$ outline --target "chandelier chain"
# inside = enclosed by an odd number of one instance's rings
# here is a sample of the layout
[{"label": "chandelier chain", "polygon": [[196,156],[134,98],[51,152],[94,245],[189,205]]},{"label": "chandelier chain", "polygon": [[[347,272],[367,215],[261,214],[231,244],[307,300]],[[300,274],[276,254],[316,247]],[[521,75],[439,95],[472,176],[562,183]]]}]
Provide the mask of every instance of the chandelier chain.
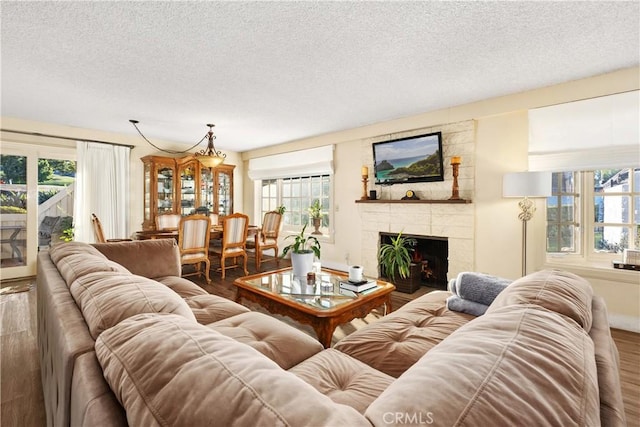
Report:
[{"label": "chandelier chain", "polygon": [[148,139],[144,136],[136,124],[139,123],[135,120],[129,120],[133,125],[142,138],[149,144],[156,149],[162,152],[170,154],[182,154],[186,153],[199,146],[208,136],[208,134],[205,134],[202,139],[195,144],[186,149],[182,151],[178,150],[169,150],[161,148],[154,144]]}]

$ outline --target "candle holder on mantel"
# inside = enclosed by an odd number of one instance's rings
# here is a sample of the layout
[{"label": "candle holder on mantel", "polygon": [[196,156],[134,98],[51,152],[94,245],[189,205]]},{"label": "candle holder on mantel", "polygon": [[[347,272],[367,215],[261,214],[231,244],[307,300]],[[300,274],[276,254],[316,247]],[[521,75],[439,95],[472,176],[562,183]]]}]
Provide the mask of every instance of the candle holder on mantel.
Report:
[{"label": "candle holder on mantel", "polygon": [[363,194],[360,200],[367,200],[369,199],[367,194],[368,172],[368,168],[367,166],[363,166],[361,170],[361,173],[363,185]]},{"label": "candle holder on mantel", "polygon": [[459,166],[461,162],[461,157],[457,156],[453,156],[451,159],[451,162],[453,174],[453,180],[452,195],[448,200],[462,200],[459,196],[458,176],[459,172]]}]

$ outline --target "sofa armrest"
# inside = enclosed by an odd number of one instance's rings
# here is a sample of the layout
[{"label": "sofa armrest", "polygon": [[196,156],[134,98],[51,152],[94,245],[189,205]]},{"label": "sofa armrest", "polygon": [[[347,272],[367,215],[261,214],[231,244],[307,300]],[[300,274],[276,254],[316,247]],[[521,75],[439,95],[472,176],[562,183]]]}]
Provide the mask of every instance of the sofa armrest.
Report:
[{"label": "sofa armrest", "polygon": [[598,382],[600,402],[600,420],[602,425],[613,426],[626,426],[624,407],[619,372],[619,356],[617,348],[611,335],[606,306],[603,298],[595,295],[592,302],[593,324],[589,334],[594,343],[595,357],[598,373]]},{"label": "sofa armrest", "polygon": [[37,272],[37,299],[38,347],[45,408],[47,419],[47,425],[70,425],[70,416],[69,412],[73,374],[76,359],[83,354],[93,351],[94,342],[90,335],[81,313],[70,294],[66,283],[59,274],[56,266],[51,260],[48,249],[38,253]]},{"label": "sofa armrest", "polygon": [[103,243],[96,243],[92,245],[109,259],[125,267],[133,274],[153,279],[166,276],[181,276],[180,252],[177,243],[174,239],[159,239],[155,240],[143,240]]}]

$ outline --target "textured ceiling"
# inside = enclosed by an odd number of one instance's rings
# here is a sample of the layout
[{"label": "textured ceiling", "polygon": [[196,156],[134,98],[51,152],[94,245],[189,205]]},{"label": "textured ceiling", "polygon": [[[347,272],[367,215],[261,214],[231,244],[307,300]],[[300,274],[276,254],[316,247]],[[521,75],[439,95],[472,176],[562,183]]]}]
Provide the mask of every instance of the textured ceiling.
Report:
[{"label": "textured ceiling", "polygon": [[12,117],[129,134],[136,134],[128,119],[136,118],[147,137],[194,143],[207,132],[206,123],[216,123],[217,147],[238,152],[541,87],[639,65],[640,48],[640,2],[626,2],[154,2],[1,2],[1,116]]}]

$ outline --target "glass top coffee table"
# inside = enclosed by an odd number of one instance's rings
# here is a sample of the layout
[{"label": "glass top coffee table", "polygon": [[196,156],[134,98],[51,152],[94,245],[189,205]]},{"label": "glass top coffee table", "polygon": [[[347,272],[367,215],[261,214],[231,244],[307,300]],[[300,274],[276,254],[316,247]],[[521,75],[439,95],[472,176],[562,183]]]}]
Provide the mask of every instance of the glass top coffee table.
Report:
[{"label": "glass top coffee table", "polygon": [[377,307],[384,306],[386,314],[392,311],[391,292],[396,289],[393,284],[379,280],[376,287],[362,293],[340,290],[339,281],[348,279],[347,273],[323,268],[321,273],[316,274],[314,283],[307,283],[307,278],[300,279],[293,276],[291,267],[238,278],[233,282],[237,289],[235,302],[241,302],[242,298],[260,305],[272,313],[287,316],[299,322],[311,325],[314,329],[321,344],[326,348],[330,347],[333,334],[337,326],[354,319],[364,317]]}]

